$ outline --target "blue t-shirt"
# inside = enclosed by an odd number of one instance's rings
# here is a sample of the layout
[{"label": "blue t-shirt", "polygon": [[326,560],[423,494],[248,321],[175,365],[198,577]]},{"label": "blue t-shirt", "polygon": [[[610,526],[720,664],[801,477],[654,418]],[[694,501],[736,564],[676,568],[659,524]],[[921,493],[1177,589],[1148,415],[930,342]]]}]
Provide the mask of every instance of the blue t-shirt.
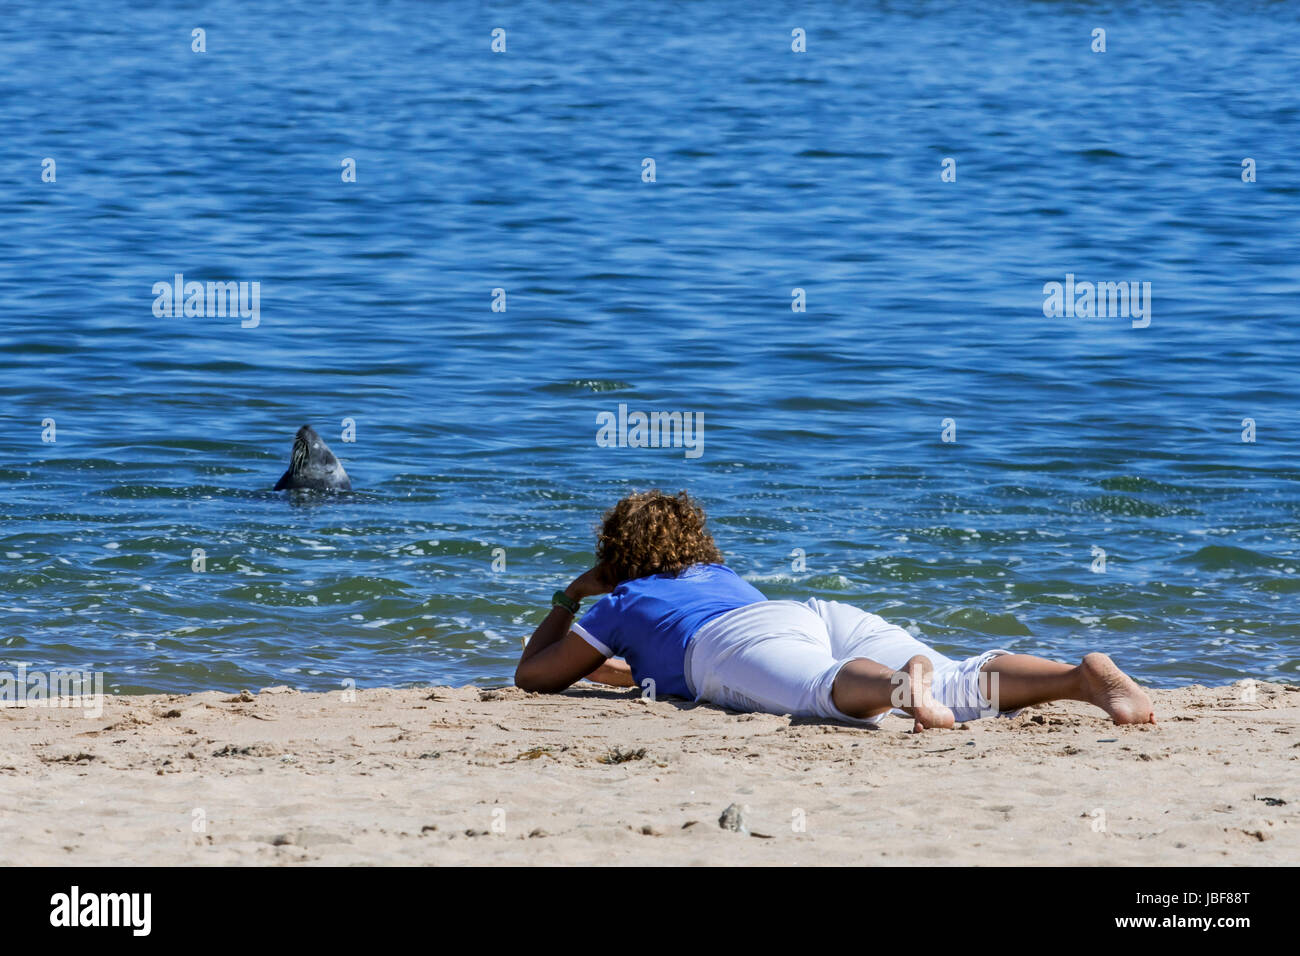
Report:
[{"label": "blue t-shirt", "polygon": [[723,564],[696,564],[676,575],[658,574],[622,582],[572,625],[572,630],[602,654],[625,658],[638,685],[648,677],[655,682],[655,693],[691,698],[684,674],[685,650],[690,639],[702,625],[725,612],[766,600],[764,595]]}]

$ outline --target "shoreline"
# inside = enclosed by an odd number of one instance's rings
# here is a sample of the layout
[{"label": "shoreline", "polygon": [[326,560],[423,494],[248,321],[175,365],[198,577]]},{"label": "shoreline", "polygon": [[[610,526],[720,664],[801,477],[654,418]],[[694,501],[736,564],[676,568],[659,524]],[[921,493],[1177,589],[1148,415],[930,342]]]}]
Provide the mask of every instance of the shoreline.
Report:
[{"label": "shoreline", "polygon": [[988,719],[915,736],[904,718],[887,717],[879,730],[764,714],[735,714],[710,705],[641,699],[638,692],[583,684],[561,695],[533,695],[512,687],[425,687],[301,693],[284,687],[246,693],[107,695],[98,717],[74,708],[9,704],[0,708],[0,767],[12,811],[0,817],[0,833],[20,850],[8,862],[21,865],[513,864],[1272,865],[1300,862],[1300,686],[1260,682],[1150,690],[1160,724],[1119,728],[1090,706],[1070,701],[1027,709],[1014,719]]}]

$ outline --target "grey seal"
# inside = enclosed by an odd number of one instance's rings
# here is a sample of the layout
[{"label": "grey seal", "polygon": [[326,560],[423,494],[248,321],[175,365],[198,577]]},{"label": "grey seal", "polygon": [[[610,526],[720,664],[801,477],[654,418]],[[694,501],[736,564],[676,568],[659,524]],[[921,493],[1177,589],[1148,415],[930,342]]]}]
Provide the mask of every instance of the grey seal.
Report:
[{"label": "grey seal", "polygon": [[350,479],[339,461],[326,444],[310,425],[304,425],[296,432],[289,466],[273,490],[300,489],[331,491],[350,491],[352,487]]}]

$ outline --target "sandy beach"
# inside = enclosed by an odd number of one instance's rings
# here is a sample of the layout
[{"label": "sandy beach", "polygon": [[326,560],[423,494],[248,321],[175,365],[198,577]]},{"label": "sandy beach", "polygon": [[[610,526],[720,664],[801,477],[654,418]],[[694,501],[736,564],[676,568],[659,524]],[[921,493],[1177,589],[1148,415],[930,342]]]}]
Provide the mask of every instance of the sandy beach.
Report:
[{"label": "sandy beach", "polygon": [[561,696],[533,695],[514,688],[415,688],[308,694],[274,687],[255,693],[109,697],[97,718],[75,709],[28,705],[0,708],[0,771],[4,780],[0,836],[8,864],[647,864],[917,864],[1063,864],[1250,865],[1300,862],[1300,687],[1262,683],[1154,691],[1159,726],[1117,727],[1083,704],[1066,703],[914,736],[903,719],[888,718],[878,731],[765,715],[743,715],[584,684]]}]

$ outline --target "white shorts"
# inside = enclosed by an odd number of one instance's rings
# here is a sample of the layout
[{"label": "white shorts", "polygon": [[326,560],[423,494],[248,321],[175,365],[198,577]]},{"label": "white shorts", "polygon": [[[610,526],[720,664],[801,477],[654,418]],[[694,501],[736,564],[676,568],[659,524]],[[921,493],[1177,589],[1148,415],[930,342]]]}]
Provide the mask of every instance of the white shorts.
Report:
[{"label": "white shorts", "polygon": [[934,665],[932,695],[952,710],[957,721],[966,721],[999,714],[980,686],[980,669],[990,658],[1011,652],[997,648],[963,660],[951,659],[920,642],[904,629],[850,605],[813,598],[804,603],[786,600],[763,601],[725,613],[699,629],[688,644],[685,663],[686,681],[696,698],[736,710],[835,719],[861,725],[877,725],[885,714],[859,720],[840,713],[832,702],[832,685],[841,667],[853,659],[868,659],[896,671],[917,653],[926,656]]}]

